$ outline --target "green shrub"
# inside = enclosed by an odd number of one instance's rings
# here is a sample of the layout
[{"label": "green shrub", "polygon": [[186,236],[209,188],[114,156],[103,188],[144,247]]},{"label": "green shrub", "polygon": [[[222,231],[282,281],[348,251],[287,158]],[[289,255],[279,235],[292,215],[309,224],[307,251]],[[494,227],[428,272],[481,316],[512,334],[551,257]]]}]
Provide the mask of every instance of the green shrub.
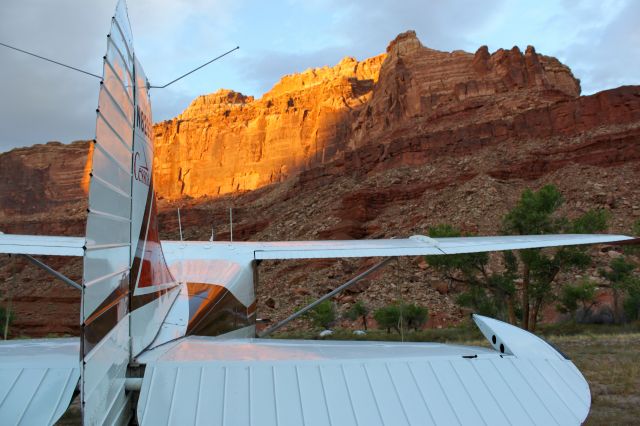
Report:
[{"label": "green shrub", "polygon": [[388,334],[393,329],[400,333],[400,310],[399,306],[395,305],[390,305],[385,307],[378,309],[374,312],[374,318],[378,324],[379,328],[386,329]]},{"label": "green shrub", "polygon": [[628,277],[623,283],[622,285],[625,291],[626,295],[625,299],[623,303],[623,307],[626,315],[629,320],[636,320],[640,319],[640,279],[636,277]]},{"label": "green shrub", "polygon": [[389,334],[392,328],[400,333],[401,329],[406,330],[413,329],[417,331],[425,324],[428,318],[428,312],[427,308],[419,306],[415,304],[401,304],[403,305],[394,304],[379,309],[374,312],[374,318],[378,324],[379,328],[386,329]]},{"label": "green shrub", "polygon": [[362,319],[362,323],[365,331],[367,328],[367,315],[369,311],[366,305],[362,301],[358,301],[354,304],[353,304],[346,314],[346,317],[351,320],[354,321],[360,318]]},{"label": "green shrub", "polygon": [[419,306],[415,304],[407,304],[402,306],[401,313],[406,322],[406,327],[409,329],[419,330],[426,322],[428,318],[428,309],[425,307]]},{"label": "green shrub", "polygon": [[336,311],[334,303],[328,300],[325,300],[309,312],[309,314],[315,326],[326,328],[324,329],[331,327],[336,319]]},{"label": "green shrub", "polygon": [[561,312],[576,314],[579,307],[583,308],[582,319],[587,319],[591,309],[595,303],[595,297],[596,285],[588,279],[586,279],[578,283],[566,285],[561,289],[561,293],[559,297],[559,303],[556,308]]}]

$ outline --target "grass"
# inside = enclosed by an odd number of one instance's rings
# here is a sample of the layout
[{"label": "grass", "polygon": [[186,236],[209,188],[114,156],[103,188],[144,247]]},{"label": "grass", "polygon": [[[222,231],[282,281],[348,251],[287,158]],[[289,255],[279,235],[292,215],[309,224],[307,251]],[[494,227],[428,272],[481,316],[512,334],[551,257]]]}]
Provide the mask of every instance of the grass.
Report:
[{"label": "grass", "polygon": [[[640,323],[621,325],[604,325],[563,323],[542,326],[537,334],[548,340],[569,356],[586,378],[590,386],[592,397],[591,409],[586,425],[616,425],[637,424],[640,417]],[[474,345],[489,345],[475,326],[469,325],[445,329],[429,329],[404,334],[404,341],[425,341]],[[403,340],[399,334],[378,330],[371,330],[364,336],[354,336],[351,330],[337,329],[330,338],[337,340],[385,340],[398,341]],[[285,338],[312,339],[317,338],[317,332],[291,332],[275,334],[273,338]]]},{"label": "grass", "polygon": [[[352,330],[344,329],[336,329],[329,339],[334,340],[351,340],[374,341],[401,341],[453,343],[484,340],[483,336],[476,327],[466,326],[459,326],[446,329],[428,329],[417,331],[412,331],[406,332],[402,335],[395,332],[388,333],[383,330],[369,330],[366,335],[360,336],[354,335]],[[300,331],[275,333],[272,338],[281,339],[317,339],[318,331]]]},{"label": "grass", "polygon": [[640,333],[606,334],[586,334],[582,335],[553,337],[549,339],[570,357],[586,378],[590,386],[592,397],[591,409],[586,425],[616,425],[637,424],[640,416]]}]

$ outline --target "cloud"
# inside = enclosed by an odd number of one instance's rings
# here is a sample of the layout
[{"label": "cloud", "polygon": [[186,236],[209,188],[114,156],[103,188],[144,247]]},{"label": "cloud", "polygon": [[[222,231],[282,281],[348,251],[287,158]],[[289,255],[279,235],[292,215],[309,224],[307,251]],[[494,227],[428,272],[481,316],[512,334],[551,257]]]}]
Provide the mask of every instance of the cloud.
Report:
[{"label": "cloud", "polygon": [[[477,41],[468,39],[470,33],[480,30],[490,24],[503,7],[504,0],[491,0],[480,2],[461,0],[439,1],[407,0],[400,2],[392,0],[381,0],[374,3],[363,0],[351,1],[344,12],[338,12],[332,30],[338,32],[347,44],[355,48],[355,54],[371,55],[374,51],[379,53],[396,35],[412,28],[424,44],[429,47],[442,50],[471,49],[477,48]],[[340,10],[342,2],[335,0],[333,4],[336,10]]]},{"label": "cloud", "polygon": [[[3,71],[0,81],[0,152],[19,146],[55,140],[64,142],[93,138],[95,134],[95,109],[97,105],[98,80],[16,52],[0,46],[0,67]],[[229,44],[221,34],[226,34],[225,26],[232,22],[225,10],[233,10],[232,6],[223,6],[220,1],[200,0],[140,0],[130,2],[129,11],[137,54],[152,82],[166,82],[200,64],[220,50],[220,46]],[[24,0],[4,3],[0,19],[0,41],[100,75],[102,71],[102,55],[106,48],[106,36],[116,1],[89,2],[77,0],[57,0],[53,3],[39,0]],[[154,92],[154,117],[162,119],[174,116],[182,110],[196,94],[185,84],[174,88]]]},{"label": "cloud", "polygon": [[570,65],[575,75],[581,78],[581,83],[584,94],[590,94],[604,89],[617,87],[621,85],[635,84],[640,85],[640,27],[637,22],[640,15],[640,1],[617,1],[615,2],[606,2],[589,10],[582,10],[583,20],[589,23],[581,28],[576,35],[575,41],[559,51],[559,56]]},{"label": "cloud", "polygon": [[[534,44],[540,53],[556,56],[572,68],[587,93],[624,84],[639,84],[640,52],[639,0],[540,0],[536,1],[476,0],[381,0],[374,2],[363,0],[292,0],[273,2],[206,0],[129,0],[129,11],[137,53],[152,84],[163,84],[238,44],[241,50],[197,72],[167,89],[152,91],[155,121],[177,116],[196,96],[225,87],[258,97],[271,88],[281,76],[313,67],[333,66],[345,55],[362,59],[384,52],[386,45],[398,34],[412,28],[427,47],[443,50],[461,49],[473,52],[484,43],[493,49]],[[58,140],[65,142],[94,137],[97,83],[94,79],[0,48],[0,94],[0,152],[15,146]],[[0,40],[100,74],[102,66],[101,61],[115,1],[55,0],[24,0],[4,3],[0,19]]]},{"label": "cloud", "polygon": [[389,42],[406,30],[413,29],[424,44],[432,48],[447,50],[464,49],[477,49],[478,45],[467,37],[471,31],[480,31],[492,22],[504,0],[492,0],[485,2],[471,2],[459,0],[444,2],[427,2],[420,0],[406,0],[402,2],[391,0],[381,0],[374,3],[363,0],[355,0],[347,2],[333,0],[326,2],[292,2],[291,7],[294,13],[304,14],[301,7],[320,17],[311,22],[311,28],[295,29],[299,34],[292,34],[291,38],[306,34],[307,38],[301,45],[281,46],[281,50],[263,50],[242,58],[242,75],[252,82],[259,94],[265,92],[284,75],[305,70],[310,67],[333,66],[346,56],[353,56],[359,59],[370,57],[384,52]]},{"label": "cloud", "polygon": [[324,65],[335,65],[345,54],[344,49],[336,48],[330,48],[313,51],[295,53],[283,52],[270,52],[251,57],[243,56],[241,60],[243,64],[242,69],[243,76],[253,85],[253,93],[263,93],[267,91],[284,76],[293,73],[299,73],[309,68],[320,67]]},{"label": "cloud", "polygon": [[[10,50],[2,48],[0,52],[0,65],[3,70],[0,86],[2,97],[0,104],[0,151],[15,146],[59,140],[66,142],[77,139],[94,137],[95,111],[97,103],[97,79],[55,66]],[[0,40],[7,43],[50,57],[97,74],[101,74],[101,57],[90,53],[104,50],[106,42],[104,36],[108,32],[109,18],[98,19],[100,15],[110,14],[103,7],[68,1],[44,2],[26,0],[22,2],[9,2],[3,5],[3,10],[0,16]],[[69,25],[70,21],[74,23],[72,31]]]}]

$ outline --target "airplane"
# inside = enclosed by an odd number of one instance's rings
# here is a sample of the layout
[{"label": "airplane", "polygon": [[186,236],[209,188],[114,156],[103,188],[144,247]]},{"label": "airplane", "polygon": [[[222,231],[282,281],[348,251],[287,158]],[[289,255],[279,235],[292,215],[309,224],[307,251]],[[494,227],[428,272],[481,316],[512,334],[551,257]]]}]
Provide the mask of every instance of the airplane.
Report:
[{"label": "airplane", "polygon": [[77,284],[35,259],[52,274],[81,289],[81,338],[56,338],[10,341],[0,343],[0,419],[1,424],[55,424],[79,390],[83,425],[138,423],[142,425],[280,425],[581,424],[588,415],[591,399],[588,383],[571,360],[542,339],[515,326],[477,314],[472,316],[491,348],[431,343],[364,342],[261,339],[256,336],[256,307],[255,284],[257,265],[261,260],[436,255],[617,242],[632,239],[623,235],[547,235],[441,238],[418,236],[402,239],[270,242],[160,241],[153,176],[152,120],[149,82],[136,55],[125,1],[119,0],[112,19],[100,86],[90,180],[88,210],[85,238],[0,234],[0,253],[23,256],[75,256],[84,258],[82,284]]}]

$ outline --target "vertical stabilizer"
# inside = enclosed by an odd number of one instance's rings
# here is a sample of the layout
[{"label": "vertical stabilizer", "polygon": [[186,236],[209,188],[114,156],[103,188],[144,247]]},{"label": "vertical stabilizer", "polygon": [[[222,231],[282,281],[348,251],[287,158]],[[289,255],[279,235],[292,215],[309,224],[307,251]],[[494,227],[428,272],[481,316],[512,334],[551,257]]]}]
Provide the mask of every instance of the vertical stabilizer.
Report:
[{"label": "vertical stabilizer", "polygon": [[100,86],[89,193],[89,207],[86,231],[81,315],[82,327],[81,345],[82,367],[81,393],[84,424],[122,423],[130,417],[129,400],[124,389],[124,381],[130,356],[129,322],[131,246],[131,231],[133,126],[135,114],[134,91],[134,62],[131,33],[125,2],[120,0],[116,8],[107,42],[107,51],[104,57],[103,76]]},{"label": "vertical stabilizer", "polygon": [[151,106],[147,78],[135,55],[125,1],[120,0],[116,8],[108,38],[99,98],[89,192],[89,208],[86,233],[81,317],[82,325],[82,385],[83,419],[85,424],[122,423],[127,421],[131,414],[129,397],[123,388],[130,359],[146,348],[154,339],[165,316],[179,291],[165,263],[158,234],[155,197],[152,174],[153,151]]},{"label": "vertical stabilizer", "polygon": [[133,147],[132,192],[133,196],[131,233],[132,237],[131,253],[132,263],[130,282],[131,301],[130,305],[131,355],[135,356],[151,344],[157,334],[168,311],[180,291],[166,264],[159,238],[157,214],[157,202],[154,189],[152,168],[153,164],[152,117],[151,105],[148,90],[149,85],[143,69],[138,60],[134,58],[134,73],[136,81],[134,93],[135,107]]}]

